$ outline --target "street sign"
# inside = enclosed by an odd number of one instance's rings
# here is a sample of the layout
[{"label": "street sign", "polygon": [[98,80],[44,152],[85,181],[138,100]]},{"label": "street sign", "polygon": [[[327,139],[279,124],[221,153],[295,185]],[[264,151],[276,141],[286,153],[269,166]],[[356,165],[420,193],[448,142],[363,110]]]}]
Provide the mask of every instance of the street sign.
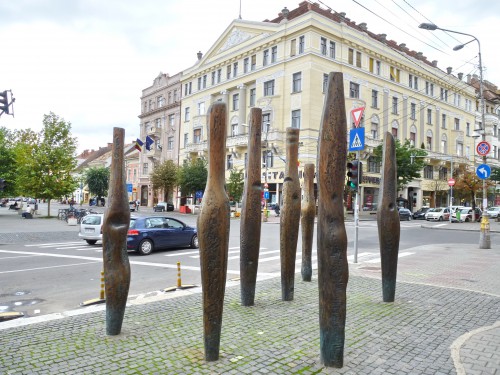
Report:
[{"label": "street sign", "polygon": [[482,164],[478,166],[476,170],[476,175],[481,179],[486,179],[490,177],[491,173],[491,167],[486,164]]},{"label": "street sign", "polygon": [[269,199],[269,191],[265,191],[264,194],[264,199]]},{"label": "street sign", "polygon": [[268,183],[266,183],[268,182],[264,183],[264,188],[266,188],[267,190],[268,186]]},{"label": "street sign", "polygon": [[478,143],[476,149],[478,155],[485,156],[490,152],[491,148],[490,144],[489,143],[485,141],[482,141]]},{"label": "street sign", "polygon": [[352,110],[351,109],[351,114],[353,118],[355,127],[358,128],[363,115],[363,114],[365,107],[360,107]]},{"label": "street sign", "polygon": [[455,184],[455,180],[453,178],[449,178],[451,179],[448,179],[448,185],[450,186],[454,186]]},{"label": "street sign", "polygon": [[363,150],[365,145],[365,129],[366,128],[363,127],[359,128],[355,128],[350,130],[349,137],[349,151],[354,151]]}]

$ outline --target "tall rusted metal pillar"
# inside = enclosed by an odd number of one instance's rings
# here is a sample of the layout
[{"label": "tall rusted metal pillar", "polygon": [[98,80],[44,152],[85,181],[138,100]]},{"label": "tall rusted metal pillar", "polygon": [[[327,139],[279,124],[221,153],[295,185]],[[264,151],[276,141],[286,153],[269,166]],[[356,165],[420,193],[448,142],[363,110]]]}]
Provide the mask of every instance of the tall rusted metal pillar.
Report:
[{"label": "tall rusted metal pillar", "polygon": [[120,334],[126,306],[130,283],[131,273],[127,250],[127,234],[130,222],[130,211],[126,184],[124,154],[124,143],[125,129],[114,127],[113,132],[112,157],[109,190],[109,206],[105,214],[102,228],[103,234],[103,260],[106,297],[106,333],[111,336]]},{"label": "tall rusted metal pillar", "polygon": [[202,206],[198,218],[197,225],[199,241],[203,306],[205,358],[208,361],[216,361],[219,357],[219,352],[227,267],[230,215],[229,199],[225,191],[225,178],[226,136],[227,132],[226,125],[226,103],[218,102],[211,105],[208,112],[208,159],[209,157],[207,183],[203,198]]},{"label": "tall rusted metal pillar", "polygon": [[300,200],[301,198],[300,185],[298,174],[298,146],[300,129],[295,128],[286,128],[286,158],[285,173],[283,187],[283,208],[281,212],[280,229],[280,250],[281,272],[282,300],[287,301],[293,300],[294,294],[294,287],[295,267],[298,237],[300,218]]},{"label": "tall rusted metal pillar", "polygon": [[344,206],[343,201],[344,183],[346,175],[347,143],[347,124],[345,111],[344,86],[343,73],[329,73],[327,92],[322,117],[319,138],[317,181],[318,185],[318,200],[319,204],[317,230],[319,302],[320,342],[321,361],[326,366],[339,368],[343,366],[343,360],[345,336],[346,306],[346,291],[348,280],[347,239],[344,221]]},{"label": "tall rusted metal pillar", "polygon": [[302,240],[302,258],[301,273],[303,281],[311,281],[312,275],[312,250],[314,231],[314,221],[316,214],[316,204],[314,194],[314,177],[315,169],[313,163],[304,164],[303,197],[301,207],[301,218]]},{"label": "tall rusted metal pillar", "polygon": [[397,171],[395,142],[391,133],[386,132],[384,136],[383,147],[383,158],[378,208],[377,213],[377,218],[379,239],[381,260],[382,284],[383,298],[383,302],[394,302],[395,296],[398,258],[400,235],[400,221],[396,203],[397,195]]},{"label": "tall rusted metal pillar", "polygon": [[241,304],[244,306],[250,306],[254,305],[256,281],[257,275],[259,255],[261,230],[261,223],[260,219],[261,213],[261,164],[262,112],[261,108],[252,108],[250,113],[248,147],[247,173],[243,195],[240,225],[240,276]]}]

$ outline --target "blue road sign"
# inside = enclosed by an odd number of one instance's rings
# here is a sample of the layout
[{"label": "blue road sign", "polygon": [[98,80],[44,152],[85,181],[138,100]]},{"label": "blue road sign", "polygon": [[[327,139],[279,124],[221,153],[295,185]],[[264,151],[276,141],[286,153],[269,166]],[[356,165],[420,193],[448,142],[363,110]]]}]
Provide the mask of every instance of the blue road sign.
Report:
[{"label": "blue road sign", "polygon": [[363,127],[358,127],[360,128],[355,128],[350,130],[349,137],[349,151],[354,151],[363,150],[365,145],[365,128]]},{"label": "blue road sign", "polygon": [[128,193],[132,193],[133,189],[133,185],[131,184],[126,184],[127,186],[127,191]]},{"label": "blue road sign", "polygon": [[486,179],[490,177],[491,173],[491,167],[486,164],[482,164],[478,166],[476,170],[476,175],[481,179]]},{"label": "blue road sign", "polygon": [[203,190],[199,190],[195,192],[195,198],[199,199],[203,198],[203,194],[204,192]]},{"label": "blue road sign", "polygon": [[265,191],[264,194],[264,199],[269,199],[269,191]]}]

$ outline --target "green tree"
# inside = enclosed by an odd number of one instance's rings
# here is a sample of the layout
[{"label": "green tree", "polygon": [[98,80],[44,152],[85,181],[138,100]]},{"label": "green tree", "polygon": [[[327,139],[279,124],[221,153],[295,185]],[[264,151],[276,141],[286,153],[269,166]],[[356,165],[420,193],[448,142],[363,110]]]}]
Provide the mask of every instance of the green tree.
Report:
[{"label": "green tree", "polygon": [[177,186],[178,171],[179,169],[173,160],[167,160],[162,163],[156,166],[153,170],[150,176],[150,180],[152,183],[153,189],[154,191],[161,190],[163,191],[163,200],[167,202],[172,200],[173,189]]},{"label": "green tree", "polygon": [[5,179],[5,189],[2,191],[0,191],[0,196],[4,197],[7,196],[14,196],[16,191],[15,186],[15,182],[16,170],[17,166],[15,160],[15,156],[13,140],[13,135],[11,131],[6,128],[2,127],[0,129],[0,178]]},{"label": "green tree", "polygon": [[235,202],[240,202],[243,194],[244,186],[244,172],[235,168],[231,169],[228,181],[226,185],[227,192],[231,200]]},{"label": "green tree", "polygon": [[[395,142],[396,150],[397,176],[397,188],[400,190],[414,179],[421,177],[421,171],[426,164],[424,157],[428,154],[425,150],[413,147],[408,139],[402,144],[397,138]],[[375,148],[373,153],[376,161],[378,162],[382,162],[383,145],[380,145]]]},{"label": "green tree", "polygon": [[15,151],[16,155],[17,168],[16,183],[18,191],[35,198],[45,199],[48,203],[48,216],[50,216],[50,200],[72,194],[78,185],[72,175],[76,165],[76,139],[71,136],[71,124],[51,112],[50,114],[44,115],[42,131],[36,133],[29,129],[19,132]]},{"label": "green tree", "polygon": [[[475,210],[476,204],[475,199],[478,192],[481,197],[482,195],[483,180],[476,176],[475,171],[468,170],[465,170],[458,172],[455,178],[456,181],[454,187],[454,191],[458,197],[461,195],[470,198],[472,206]],[[486,180],[486,187],[488,188],[492,186],[496,186],[494,182],[490,180]]]},{"label": "green tree", "polygon": [[107,196],[109,186],[110,172],[109,168],[103,167],[93,167],[85,171],[84,178],[87,185],[90,193],[97,196],[99,201],[101,197]]},{"label": "green tree", "polygon": [[179,168],[178,179],[178,186],[180,187],[181,191],[184,196],[194,196],[195,192],[199,190],[205,190],[207,179],[208,174],[207,167],[207,163],[202,159],[196,159],[189,161],[185,161],[183,165]]}]

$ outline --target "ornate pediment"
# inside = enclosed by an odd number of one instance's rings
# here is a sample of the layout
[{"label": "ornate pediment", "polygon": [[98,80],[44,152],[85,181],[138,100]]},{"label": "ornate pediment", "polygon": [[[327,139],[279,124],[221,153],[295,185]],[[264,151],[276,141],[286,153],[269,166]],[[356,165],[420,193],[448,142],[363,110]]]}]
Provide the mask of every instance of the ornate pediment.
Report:
[{"label": "ornate pediment", "polygon": [[247,40],[253,37],[254,35],[241,30],[237,28],[234,28],[232,32],[230,33],[225,42],[219,50],[219,52],[225,51],[226,50]]}]

